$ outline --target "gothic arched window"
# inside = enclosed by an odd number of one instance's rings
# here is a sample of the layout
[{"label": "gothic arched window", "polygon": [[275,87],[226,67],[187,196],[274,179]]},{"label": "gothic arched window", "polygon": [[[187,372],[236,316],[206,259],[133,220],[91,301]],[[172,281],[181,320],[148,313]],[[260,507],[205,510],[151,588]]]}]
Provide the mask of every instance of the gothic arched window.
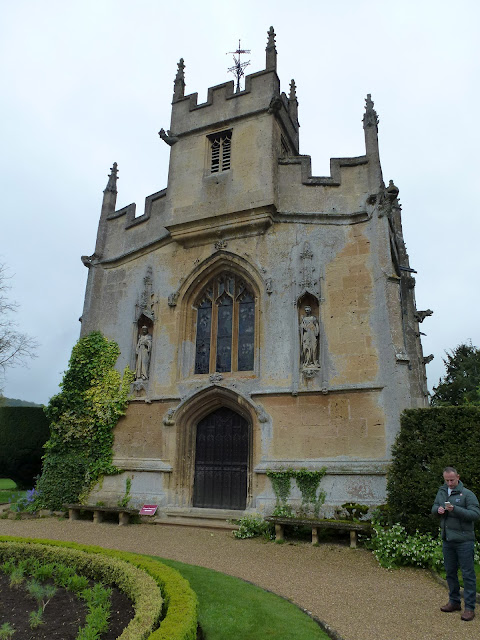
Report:
[{"label": "gothic arched window", "polygon": [[223,273],[211,280],[202,291],[195,304],[196,312],[196,337],[195,374],[237,371],[249,371],[254,369],[254,337],[255,315],[255,298],[252,291],[243,279],[232,273]]}]

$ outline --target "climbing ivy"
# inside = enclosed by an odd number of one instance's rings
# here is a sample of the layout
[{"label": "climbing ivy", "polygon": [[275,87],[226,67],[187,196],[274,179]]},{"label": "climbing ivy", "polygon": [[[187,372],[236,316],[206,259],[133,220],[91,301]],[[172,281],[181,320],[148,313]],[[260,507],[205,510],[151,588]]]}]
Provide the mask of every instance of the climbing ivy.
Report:
[{"label": "climbing ivy", "polygon": [[291,491],[291,479],[294,473],[294,469],[280,470],[277,471],[268,469],[265,473],[270,480],[276,497],[276,507],[285,507]]},{"label": "climbing ivy", "polygon": [[325,492],[321,490],[317,493],[319,485],[326,472],[326,468],[324,467],[319,470],[314,471],[303,468],[298,470],[290,468],[279,470],[267,470],[266,474],[272,483],[272,487],[276,497],[276,506],[273,512],[273,516],[293,517],[296,515],[291,506],[287,503],[291,490],[291,479],[294,478],[301,493],[302,497],[302,502],[298,515],[304,517],[313,513],[314,517],[318,517],[320,508],[324,503],[326,496]]},{"label": "climbing ivy", "polygon": [[119,418],[126,410],[130,385],[135,375],[127,367],[121,376],[113,367],[120,353],[118,345],[104,337],[100,332],[93,332],[77,342],[73,349],[68,368],[61,384],[61,392],[52,398],[44,411],[50,422],[50,437],[45,446],[42,474],[37,484],[38,497],[35,502],[35,508],[59,509],[65,503],[84,501],[94,484],[104,475],[114,474],[120,471],[112,465],[113,430]]},{"label": "climbing ivy", "polygon": [[325,491],[321,490],[317,493],[319,485],[326,473],[326,469],[324,466],[321,470],[315,471],[305,469],[301,469],[295,472],[295,479],[302,496],[301,513],[307,515],[312,511],[314,516],[318,517],[320,508],[325,501],[326,496]]}]

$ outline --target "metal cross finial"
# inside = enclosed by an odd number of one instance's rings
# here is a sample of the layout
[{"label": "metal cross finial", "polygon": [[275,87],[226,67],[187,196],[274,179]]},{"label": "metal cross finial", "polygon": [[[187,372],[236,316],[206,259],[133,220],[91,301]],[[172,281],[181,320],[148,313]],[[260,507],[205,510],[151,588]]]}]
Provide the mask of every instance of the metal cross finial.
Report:
[{"label": "metal cross finial", "polygon": [[238,49],[234,52],[229,52],[226,54],[233,54],[234,66],[229,68],[228,71],[233,73],[236,78],[236,92],[240,92],[240,80],[244,75],[244,71],[245,67],[249,65],[251,61],[247,61],[242,63],[240,59],[241,54],[248,54],[252,51],[250,50],[241,49],[240,38],[239,40]]}]

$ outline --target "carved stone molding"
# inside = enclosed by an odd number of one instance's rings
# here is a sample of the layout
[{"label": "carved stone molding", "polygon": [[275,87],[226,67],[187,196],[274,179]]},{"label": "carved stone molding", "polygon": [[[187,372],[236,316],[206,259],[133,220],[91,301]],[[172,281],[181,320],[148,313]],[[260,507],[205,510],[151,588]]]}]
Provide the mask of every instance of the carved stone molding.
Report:
[{"label": "carved stone molding", "polygon": [[301,262],[299,286],[305,291],[316,291],[317,280],[314,276],[315,268],[312,263],[313,255],[308,241],[305,240],[303,249],[300,255]]},{"label": "carved stone molding", "polygon": [[220,239],[214,243],[215,250],[221,250],[227,248],[228,244],[227,240],[223,239]]},{"label": "carved stone molding", "polygon": [[152,277],[153,273],[150,265],[147,269],[146,274],[143,280],[144,284],[144,287],[139,300],[136,305],[136,321],[143,315],[148,318],[153,322],[155,321],[155,316],[154,307],[156,300],[153,291],[153,279]]},{"label": "carved stone molding", "polygon": [[218,373],[211,374],[209,377],[210,382],[215,383],[219,382],[223,380],[223,376],[220,373],[216,372]]}]

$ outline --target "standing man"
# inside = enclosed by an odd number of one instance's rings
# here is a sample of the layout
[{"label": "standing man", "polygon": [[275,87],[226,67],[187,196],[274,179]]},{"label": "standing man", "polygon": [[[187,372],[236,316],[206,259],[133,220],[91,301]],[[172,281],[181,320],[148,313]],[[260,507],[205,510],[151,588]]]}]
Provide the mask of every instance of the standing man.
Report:
[{"label": "standing man", "polygon": [[441,531],[443,543],[443,554],[449,593],[449,602],[440,608],[442,612],[450,612],[461,610],[460,591],[457,568],[461,567],[464,585],[464,599],[465,609],[461,616],[463,621],[471,621],[475,616],[476,592],[476,579],[474,567],[474,546],[475,540],[474,521],[480,518],[480,509],[478,500],[473,492],[465,488],[456,469],[452,467],[446,467],[443,472],[445,484],[439,489],[431,512],[441,517]]}]

